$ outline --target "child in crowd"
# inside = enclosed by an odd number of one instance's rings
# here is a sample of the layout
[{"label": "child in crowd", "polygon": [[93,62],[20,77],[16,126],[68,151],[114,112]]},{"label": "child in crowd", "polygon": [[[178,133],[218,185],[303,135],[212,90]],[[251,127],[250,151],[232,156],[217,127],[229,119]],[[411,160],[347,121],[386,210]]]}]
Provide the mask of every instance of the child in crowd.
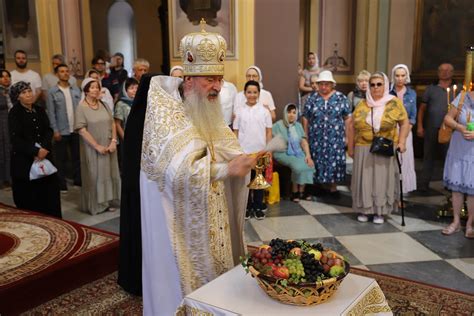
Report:
[{"label": "child in crowd", "polygon": [[[237,108],[236,116],[233,125],[234,132],[238,139],[243,151],[247,154],[256,153],[263,150],[272,137],[272,121],[270,113],[259,100],[260,90],[260,86],[258,82],[254,81],[249,81],[245,84],[244,93],[247,100],[245,106]],[[250,190],[246,214],[245,218],[247,219],[253,216],[257,219],[261,220],[265,217],[263,204],[264,190]],[[252,176],[254,171],[252,171]]]}]

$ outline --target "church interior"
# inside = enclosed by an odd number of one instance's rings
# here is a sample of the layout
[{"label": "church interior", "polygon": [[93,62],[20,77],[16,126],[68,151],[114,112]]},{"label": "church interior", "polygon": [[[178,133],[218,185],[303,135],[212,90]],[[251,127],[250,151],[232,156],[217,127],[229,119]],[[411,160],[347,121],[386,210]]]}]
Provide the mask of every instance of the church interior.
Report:
[{"label": "church interior", "polygon": [[[118,52],[122,53],[123,67],[131,77],[135,70],[133,61],[140,59],[148,60],[150,74],[168,76],[172,67],[182,65],[179,43],[184,34],[201,31],[201,15],[184,6],[194,3],[213,12],[206,19],[206,30],[221,34],[227,42],[224,78],[242,92],[247,81],[246,73],[251,65],[259,66],[261,87],[272,93],[277,121],[284,118],[286,105],[292,103],[304,111],[299,85],[310,52],[315,56],[321,70],[331,70],[335,89],[345,95],[356,89],[357,76],[362,70],[385,73],[389,79],[394,65],[403,64],[409,69],[410,86],[416,93],[415,106],[426,105],[425,91],[432,85],[437,85],[440,65],[450,63],[453,67],[451,82],[457,84],[457,92],[472,90],[472,60],[474,41],[474,6],[471,0],[224,0],[220,1],[136,0],[0,0],[0,68],[12,71],[16,69],[16,50],[27,52],[28,68],[42,76],[54,72],[51,62],[57,54],[63,55],[70,73],[81,85],[99,52],[105,52],[104,60]],[[445,235],[445,229],[453,220],[453,202],[444,181],[445,157],[441,150],[431,150],[431,166],[426,170],[426,140],[418,134],[420,117],[411,123],[412,146],[418,189],[403,194],[400,208],[388,215],[382,225],[360,221],[353,205],[351,178],[357,167],[356,159],[345,153],[344,181],[337,181],[336,194],[311,194],[295,202],[292,194],[290,169],[281,164],[273,163],[273,170],[279,177],[271,184],[278,187],[277,198],[268,200],[264,218],[254,216],[244,221],[244,240],[249,249],[270,243],[272,239],[305,240],[312,244],[320,243],[342,255],[351,267],[350,274],[374,281],[382,293],[380,302],[370,303],[372,307],[388,306],[386,310],[364,308],[359,301],[351,303],[336,300],[336,295],[345,293],[344,280],[333,298],[339,309],[332,309],[331,298],[313,308],[322,308],[320,313],[327,315],[363,315],[367,314],[394,315],[474,315],[474,239],[468,236],[468,202],[463,200],[458,229]],[[93,215],[81,211],[81,188],[67,177],[67,188],[60,193],[62,220],[16,207],[11,185],[0,183],[0,315],[139,315],[143,314],[141,297],[124,291],[117,283],[121,221],[120,210],[110,207],[107,211]],[[284,305],[267,297],[241,266],[237,278],[248,279],[259,295],[255,309],[249,308],[255,302],[235,299],[248,307],[219,303],[217,298],[209,298],[210,309],[202,312],[206,295],[231,299],[211,291],[211,282],[185,299],[195,307],[181,315],[266,315],[261,306],[267,304],[274,315],[308,315],[310,307]],[[474,165],[474,139],[468,145],[470,163]],[[431,178],[423,189],[418,182],[427,171]],[[46,107],[46,99],[38,98],[39,106]],[[224,292],[245,295],[243,290],[232,292]],[[66,162],[69,174],[73,167]]]}]

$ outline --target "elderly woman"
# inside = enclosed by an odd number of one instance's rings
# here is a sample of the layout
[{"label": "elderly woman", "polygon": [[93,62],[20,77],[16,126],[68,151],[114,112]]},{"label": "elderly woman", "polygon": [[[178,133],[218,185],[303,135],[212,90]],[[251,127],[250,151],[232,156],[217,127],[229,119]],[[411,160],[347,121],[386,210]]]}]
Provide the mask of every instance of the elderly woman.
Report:
[{"label": "elderly woman", "polygon": [[391,77],[391,88],[390,93],[402,101],[407,112],[410,126],[409,132],[406,143],[406,152],[398,155],[401,157],[402,169],[403,193],[407,193],[416,190],[416,178],[414,156],[412,129],[416,122],[417,109],[416,104],[416,92],[406,85],[411,82],[410,78],[410,74],[407,66],[403,64],[399,64],[393,67]]},{"label": "elderly woman", "polygon": [[473,223],[474,225],[474,121],[474,93],[470,92],[464,95],[464,102],[461,101],[464,93],[460,94],[453,103],[454,105],[446,115],[444,121],[446,125],[454,129],[449,146],[444,168],[444,174],[443,178],[445,187],[452,191],[453,215],[453,222],[441,231],[445,235],[450,235],[460,230],[460,212],[463,206],[465,194],[467,196],[468,218],[466,224],[465,238],[474,238]]},{"label": "elderly woman", "polygon": [[314,164],[309,150],[309,146],[301,123],[297,122],[298,114],[296,104],[291,103],[286,105],[283,114],[283,119],[275,123],[272,128],[273,137],[280,136],[287,141],[288,146],[286,152],[274,152],[273,158],[281,164],[289,167],[292,173],[291,177],[292,181],[292,193],[291,200],[298,203],[300,199],[306,198],[304,195],[305,184],[313,184]]},{"label": "elderly woman", "polygon": [[334,89],[336,83],[330,71],[322,71],[317,80],[318,88],[318,92],[309,97],[305,106],[303,116],[303,124],[306,135],[308,134],[311,153],[315,166],[316,171],[314,177],[314,183],[321,184],[324,192],[329,193],[331,197],[338,198],[340,193],[337,190],[336,183],[344,181],[346,172],[345,153],[346,139],[349,140],[352,135],[350,134],[351,114],[346,96]]},{"label": "elderly woman", "polygon": [[0,188],[10,183],[10,146],[8,126],[8,112],[12,106],[8,93],[11,82],[11,76],[8,70],[2,69],[0,71],[1,76],[0,77]]},{"label": "elderly woman", "polygon": [[33,161],[47,159],[53,163],[52,148],[52,142],[53,130],[51,129],[48,117],[44,109],[38,105],[34,103],[34,96],[30,84],[23,81],[19,81],[10,88],[10,98],[13,103],[13,106],[8,115],[8,124],[11,143],[11,172],[13,199],[16,206],[21,209],[32,210],[40,212],[49,215],[61,218],[61,209],[59,183],[57,173],[42,177],[38,179],[30,180],[30,171]]},{"label": "elderly woman", "polygon": [[355,108],[360,102],[366,98],[366,93],[368,89],[368,85],[369,79],[371,74],[366,70],[362,70],[358,75],[356,79],[356,86],[354,90],[352,91],[347,95],[349,104],[351,111],[352,112],[353,112]]},{"label": "elderly woman", "polygon": [[[100,99],[104,104],[108,106],[109,110],[113,112],[114,110],[114,100],[110,92],[110,90],[105,87],[103,87],[100,81],[100,75],[98,71],[94,69],[91,69],[86,72],[85,78],[91,78],[98,81],[100,84],[101,88],[100,95]],[[81,102],[84,98],[84,93],[83,93]]]},{"label": "elderly woman", "polygon": [[349,155],[354,158],[354,164],[352,178],[352,207],[359,214],[356,220],[367,223],[369,215],[374,215],[373,220],[374,224],[383,224],[385,216],[398,209],[399,195],[399,173],[394,156],[384,156],[370,151],[371,145],[375,136],[392,140],[396,149],[403,153],[406,151],[406,140],[409,130],[409,123],[406,111],[401,101],[389,93],[389,82],[387,76],[381,72],[375,72],[369,79],[370,88],[367,94],[367,99],[362,101],[356,108],[353,114],[354,134],[355,147],[349,142]]},{"label": "elderly woman", "polygon": [[75,129],[81,136],[80,148],[82,185],[81,196],[81,211],[88,212],[93,215],[103,212],[107,210],[112,211],[116,210],[113,204],[119,199],[120,193],[120,179],[118,167],[116,147],[117,142],[116,135],[116,129],[111,111],[104,105],[100,99],[100,85],[98,81],[91,78],[86,78],[82,83],[82,89],[85,95],[84,101],[83,99],[76,109],[75,118]]},{"label": "elderly woman", "polygon": [[[249,67],[246,71],[246,81],[255,81],[259,82],[260,86],[260,94],[258,102],[262,103],[264,107],[268,109],[271,115],[272,121],[275,121],[276,117],[274,100],[270,92],[264,89],[263,88],[263,78],[261,69],[254,65]],[[244,94],[244,91],[240,91],[235,97],[234,102],[234,115],[240,107],[245,107],[247,100]]]}]

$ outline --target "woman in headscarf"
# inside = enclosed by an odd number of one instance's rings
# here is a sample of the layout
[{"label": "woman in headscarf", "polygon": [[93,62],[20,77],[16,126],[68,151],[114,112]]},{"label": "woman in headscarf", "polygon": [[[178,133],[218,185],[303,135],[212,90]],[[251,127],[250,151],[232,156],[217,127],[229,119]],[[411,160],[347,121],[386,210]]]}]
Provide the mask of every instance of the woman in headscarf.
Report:
[{"label": "woman in headscarf", "polygon": [[20,80],[11,87],[9,93],[13,106],[8,115],[8,123],[11,145],[11,172],[13,199],[16,206],[21,209],[37,211],[45,214],[61,218],[61,208],[59,184],[57,173],[42,177],[34,180],[30,180],[30,170],[32,165],[35,160],[40,160],[47,159],[54,164],[52,153],[52,138],[53,134],[48,117],[44,109],[38,105],[34,103],[34,96],[30,84]]},{"label": "woman in headscarf", "polygon": [[172,67],[170,70],[170,76],[173,77],[177,77],[183,79],[184,77],[184,70],[182,66],[177,65],[177,66]]},{"label": "woman in headscarf", "polygon": [[308,136],[311,153],[315,166],[314,184],[318,183],[322,191],[329,194],[332,198],[338,198],[337,183],[345,181],[346,165],[346,151],[345,153],[346,142],[352,137],[350,128],[351,114],[346,96],[342,93],[335,90],[336,83],[331,72],[326,70],[321,72],[317,80],[318,89],[318,93],[312,94],[308,99],[305,106],[303,116],[303,123],[304,129]]},{"label": "woman in headscarf", "polygon": [[[114,100],[108,88],[102,86],[100,79],[100,75],[98,71],[94,69],[91,69],[86,72],[85,78],[90,78],[94,79],[98,81],[100,85],[100,100],[106,105],[107,105],[111,112],[115,111],[114,110]],[[82,95],[81,102],[84,98],[84,92]]]},{"label": "woman in headscarf", "polygon": [[399,173],[395,156],[388,157],[370,152],[371,144],[375,136],[393,140],[394,146],[393,150],[397,149],[403,154],[406,150],[406,140],[409,130],[409,122],[406,110],[401,101],[389,93],[389,82],[387,76],[381,72],[376,72],[369,78],[369,89],[366,100],[362,100],[353,112],[354,138],[355,145],[350,141],[348,148],[349,155],[354,158],[351,187],[352,191],[352,206],[354,211],[359,213],[357,220],[361,222],[367,222],[369,216],[373,216],[373,223],[378,224],[383,224],[387,215],[398,209],[399,195]]},{"label": "woman in headscarf", "polygon": [[283,119],[275,123],[272,128],[273,137],[279,135],[286,140],[288,145],[286,152],[274,152],[273,158],[281,164],[289,167],[292,172],[292,191],[291,200],[297,202],[301,199],[307,199],[304,195],[305,184],[313,184],[314,164],[309,150],[309,146],[301,123],[297,121],[298,115],[297,106],[291,103],[286,105],[283,114]]},{"label": "woman in headscarf", "polygon": [[11,82],[11,76],[8,70],[2,68],[0,71],[0,188],[6,185],[8,186],[10,182],[10,146],[8,126],[8,113],[12,106],[9,95],[8,95]]},{"label": "woman in headscarf", "polygon": [[120,167],[121,157],[122,155],[120,143],[123,142],[124,136],[124,132],[126,124],[130,111],[132,105],[137,91],[139,83],[135,78],[127,78],[122,86],[122,90],[120,94],[119,99],[116,104],[114,110],[114,119],[118,137],[118,155],[119,165]]},{"label": "woman in headscarf", "polygon": [[301,109],[303,109],[307,99],[313,91],[311,83],[311,77],[318,76],[321,70],[319,67],[319,60],[317,55],[313,52],[309,52],[307,56],[307,65],[309,66],[302,71],[302,75],[299,80],[299,88],[301,95]]},{"label": "woman in headscarf", "polygon": [[97,80],[90,78],[86,78],[82,83],[82,89],[85,95],[84,100],[80,102],[76,109],[75,116],[75,124],[74,129],[81,137],[80,146],[81,168],[82,187],[81,194],[81,211],[89,213],[93,215],[103,212],[107,210],[112,211],[116,210],[115,205],[118,201],[120,196],[120,177],[118,167],[116,148],[117,141],[116,134],[116,130],[112,113],[108,107],[100,100],[100,85]]},{"label": "woman in headscarf", "polygon": [[408,116],[410,127],[406,143],[406,152],[399,155],[401,159],[402,169],[403,193],[407,193],[416,190],[416,179],[414,155],[412,129],[416,122],[417,111],[416,102],[416,92],[407,85],[411,82],[409,70],[407,66],[403,64],[399,64],[393,67],[391,75],[391,88],[390,93],[402,101]]},{"label": "woman in headscarf", "polygon": [[[261,70],[257,66],[253,65],[246,69],[246,81],[257,81],[260,86],[260,94],[258,102],[262,103],[265,108],[270,111],[272,121],[275,121],[276,117],[274,100],[270,92],[264,89],[263,88],[263,78]],[[237,112],[238,108],[245,106],[247,101],[243,90],[235,95],[234,106],[234,114]]]}]

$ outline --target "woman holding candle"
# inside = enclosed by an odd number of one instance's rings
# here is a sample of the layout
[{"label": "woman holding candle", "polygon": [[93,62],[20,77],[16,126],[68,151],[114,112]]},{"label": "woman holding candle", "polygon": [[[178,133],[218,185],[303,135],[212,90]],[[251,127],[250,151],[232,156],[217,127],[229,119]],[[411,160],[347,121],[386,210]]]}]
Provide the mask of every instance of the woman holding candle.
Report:
[{"label": "woman holding candle", "polygon": [[445,117],[444,122],[446,125],[454,129],[454,131],[450,142],[444,169],[444,174],[443,179],[445,187],[452,191],[453,215],[453,222],[441,231],[445,235],[450,235],[461,230],[460,214],[464,201],[464,195],[467,195],[468,217],[465,234],[465,238],[474,238],[473,224],[474,216],[474,124],[472,116],[474,112],[474,93],[470,91],[468,92],[462,92],[453,102],[453,106]]}]

